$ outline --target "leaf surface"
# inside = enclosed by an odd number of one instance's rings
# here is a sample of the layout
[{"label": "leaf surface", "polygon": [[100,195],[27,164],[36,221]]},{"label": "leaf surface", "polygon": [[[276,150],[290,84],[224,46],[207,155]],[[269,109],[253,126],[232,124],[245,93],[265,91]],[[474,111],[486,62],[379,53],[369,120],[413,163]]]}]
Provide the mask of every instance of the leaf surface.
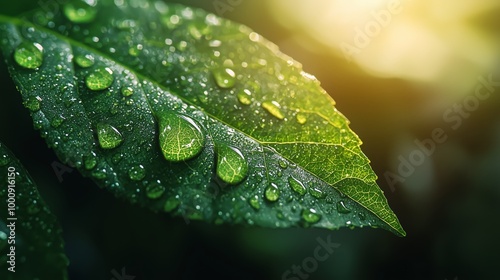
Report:
[{"label": "leaf surface", "polygon": [[[329,228],[364,226],[382,227],[401,236],[405,233],[376,183],[377,178],[360,148],[361,141],[348,127],[349,122],[335,107],[335,103],[313,76],[302,71],[302,65],[278,51],[277,47],[247,27],[199,10],[175,4],[145,1],[112,1],[100,0],[94,7],[77,1],[58,7],[58,12],[37,11],[22,18],[0,17],[1,47],[13,78],[22,93],[24,102],[31,111],[35,126],[63,161],[77,167],[80,171],[119,196],[157,211],[166,211],[192,219],[212,221],[216,223],[241,223],[272,227],[309,226]],[[38,65],[40,46],[43,62]]]},{"label": "leaf surface", "polygon": [[67,271],[68,261],[64,252],[61,230],[56,220],[40,196],[36,186],[25,169],[6,147],[0,142],[0,254],[0,279],[8,280],[13,279],[67,279]]}]

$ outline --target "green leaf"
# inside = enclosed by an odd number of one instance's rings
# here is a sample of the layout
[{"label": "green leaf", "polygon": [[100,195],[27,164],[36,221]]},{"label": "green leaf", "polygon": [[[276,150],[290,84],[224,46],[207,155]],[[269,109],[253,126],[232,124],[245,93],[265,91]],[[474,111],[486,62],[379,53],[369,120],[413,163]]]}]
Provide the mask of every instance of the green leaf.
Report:
[{"label": "green leaf", "polygon": [[[196,9],[162,2],[101,0],[94,6],[75,4],[58,8],[59,13],[38,10],[21,18],[0,17],[1,48],[10,71],[23,96],[24,102],[31,111],[35,126],[63,161],[77,167],[81,172],[120,197],[158,211],[169,211],[189,219],[198,219],[220,223],[241,223],[271,227],[309,226],[329,228],[370,226],[384,228],[401,236],[405,233],[375,182],[377,178],[360,148],[361,141],[349,128],[347,119],[334,108],[335,103],[321,87],[316,79],[303,71],[299,63],[279,52],[278,48],[247,27]],[[21,45],[30,50],[20,62],[13,58]],[[31,69],[39,57],[38,45],[43,47],[43,62],[37,69]],[[71,8],[77,6],[82,10],[74,14]]]},{"label": "green leaf", "polygon": [[62,236],[60,227],[40,196],[35,185],[27,172],[19,162],[4,145],[0,142],[0,254],[0,279],[67,279],[67,271],[68,261],[64,252]]}]

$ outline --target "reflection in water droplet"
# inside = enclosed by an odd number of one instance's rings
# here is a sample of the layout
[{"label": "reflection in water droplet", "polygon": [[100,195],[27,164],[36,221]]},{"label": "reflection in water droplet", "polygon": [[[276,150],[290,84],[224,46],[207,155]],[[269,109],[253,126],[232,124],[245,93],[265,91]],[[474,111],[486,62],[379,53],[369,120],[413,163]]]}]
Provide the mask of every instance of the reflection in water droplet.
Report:
[{"label": "reflection in water droplet", "polygon": [[281,120],[283,120],[285,117],[283,113],[280,108],[281,108],[280,104],[278,102],[274,101],[266,101],[262,103],[262,107],[272,115],[277,118]]},{"label": "reflection in water droplet", "polygon": [[24,106],[30,110],[30,111],[34,112],[40,110],[40,102],[41,98],[39,97],[29,96],[25,102],[23,102]]},{"label": "reflection in water droplet", "polygon": [[122,87],[121,90],[122,95],[125,97],[131,96],[134,92],[133,88],[131,87]]},{"label": "reflection in water droplet", "polygon": [[141,165],[139,165],[131,168],[128,173],[130,179],[135,181],[139,181],[145,178],[146,172],[145,168]]},{"label": "reflection in water droplet", "polygon": [[217,69],[213,69],[212,73],[216,82],[219,87],[226,89],[231,88],[235,85],[236,80],[235,76],[236,77],[235,73],[232,69],[228,68],[221,68]]},{"label": "reflection in water droplet", "polygon": [[165,187],[158,181],[157,182],[153,182],[148,185],[146,189],[146,194],[148,198],[153,199],[157,199],[161,197],[165,191]]},{"label": "reflection in water droplet", "polygon": [[168,112],[159,116],[159,129],[160,133],[159,137],[160,147],[163,154],[166,160],[177,162],[180,161],[184,161],[192,158],[199,154],[204,147],[205,141],[205,137],[197,123],[192,119],[186,116]]},{"label": "reflection in water droplet", "polygon": [[250,105],[252,102],[252,95],[249,89],[244,89],[239,92],[238,91],[237,97],[240,103],[244,105]]},{"label": "reflection in water droplet", "polygon": [[307,190],[303,183],[296,179],[292,177],[289,177],[288,182],[293,191],[302,196],[306,194]]},{"label": "reflection in water droplet", "polygon": [[300,124],[305,124],[307,121],[307,119],[306,115],[301,113],[297,113],[296,118],[297,122]]},{"label": "reflection in water droplet", "polygon": [[217,176],[225,182],[229,184],[237,184],[241,182],[246,178],[248,171],[248,165],[246,160],[242,154],[239,150],[233,147],[228,146],[224,144],[217,144],[217,165],[216,170]]},{"label": "reflection in water droplet", "polygon": [[97,134],[99,143],[102,149],[112,149],[117,147],[123,142],[123,138],[120,132],[114,127],[108,124],[102,123],[98,123],[97,126]]},{"label": "reflection in water droplet", "polygon": [[109,87],[110,87],[114,80],[113,73],[112,69],[105,67],[107,68],[99,68],[88,74],[85,81],[87,86],[90,90],[98,91],[99,90],[103,90]]},{"label": "reflection in water droplet", "polygon": [[301,215],[304,221],[311,224],[316,223],[321,219],[321,215],[316,213],[318,212],[314,209],[310,208],[311,209],[303,209]]},{"label": "reflection in water droplet", "polygon": [[251,196],[248,200],[248,201],[251,206],[252,207],[256,210],[259,210],[260,208],[260,204],[258,195],[253,195],[255,196]]},{"label": "reflection in water droplet", "polygon": [[75,23],[88,23],[94,20],[96,16],[97,12],[96,8],[91,6],[83,1],[76,1],[78,2],[73,2],[65,4],[63,10],[66,17],[71,21]]},{"label": "reflection in water droplet", "polygon": [[27,42],[23,42],[14,50],[14,60],[21,66],[28,69],[37,69],[42,65],[43,61],[43,48],[40,44],[36,43]]},{"label": "reflection in water droplet", "polygon": [[351,211],[351,210],[347,208],[347,207],[343,201],[338,201],[336,207],[338,212],[344,214],[350,213]]},{"label": "reflection in water droplet", "polygon": [[275,183],[270,183],[268,187],[265,190],[265,197],[268,201],[273,202],[277,201],[279,199],[280,191],[278,187]]},{"label": "reflection in water droplet", "polygon": [[174,197],[169,197],[166,201],[164,205],[164,211],[169,212],[173,211],[175,209],[180,205],[180,201],[178,198]]},{"label": "reflection in water droplet", "polygon": [[84,55],[78,55],[75,57],[75,61],[78,66],[83,68],[87,68],[93,66],[94,64],[94,58],[92,55],[88,54]]}]

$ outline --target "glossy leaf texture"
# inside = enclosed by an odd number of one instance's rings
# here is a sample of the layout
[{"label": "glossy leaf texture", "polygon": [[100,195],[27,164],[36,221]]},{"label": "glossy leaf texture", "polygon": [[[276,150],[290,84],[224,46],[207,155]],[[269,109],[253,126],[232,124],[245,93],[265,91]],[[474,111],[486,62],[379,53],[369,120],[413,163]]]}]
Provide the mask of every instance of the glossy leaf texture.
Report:
[{"label": "glossy leaf texture", "polygon": [[67,267],[69,263],[65,254],[60,226],[40,196],[36,186],[25,169],[7,148],[0,142],[0,254],[0,279],[8,280],[13,279],[67,279]]},{"label": "glossy leaf texture", "polygon": [[99,0],[89,5],[82,2],[64,4],[56,13],[39,10],[20,18],[0,17],[1,47],[13,78],[22,93],[26,107],[31,110],[35,126],[63,161],[77,167],[82,173],[121,197],[157,211],[171,212],[185,218],[224,223],[246,224],[270,227],[310,226],[328,228],[373,226],[384,228],[401,236],[405,233],[376,183],[377,178],[360,148],[361,141],[348,127],[349,122],[335,107],[335,103],[314,77],[302,71],[302,65],[278,51],[277,47],[247,27],[199,10],[179,5],[141,0],[129,1]]}]

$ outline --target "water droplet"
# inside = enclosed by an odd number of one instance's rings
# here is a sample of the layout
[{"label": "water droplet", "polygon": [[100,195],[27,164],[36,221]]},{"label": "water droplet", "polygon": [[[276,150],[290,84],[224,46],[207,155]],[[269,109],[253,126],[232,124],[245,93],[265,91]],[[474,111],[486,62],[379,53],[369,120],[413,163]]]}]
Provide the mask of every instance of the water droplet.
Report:
[{"label": "water droplet", "polygon": [[160,133],[159,137],[161,150],[166,160],[177,162],[184,161],[193,158],[201,152],[205,143],[205,138],[198,124],[192,119],[186,116],[173,113],[166,113],[159,116],[159,129]]},{"label": "water droplet", "polygon": [[93,151],[90,155],[86,156],[83,157],[84,163],[84,165],[85,169],[90,170],[94,168],[97,164],[97,156]]},{"label": "water droplet", "polygon": [[260,208],[260,204],[258,195],[253,195],[255,196],[251,196],[248,200],[248,202],[251,206],[253,208],[256,210],[259,210]]},{"label": "water droplet", "polygon": [[180,200],[176,197],[169,197],[166,201],[164,205],[164,211],[169,212],[170,212],[177,208],[180,204]]},{"label": "water droplet", "polygon": [[112,149],[117,147],[123,142],[123,138],[120,132],[114,127],[108,124],[102,123],[98,123],[97,126],[97,134],[99,143],[102,149]]},{"label": "water droplet", "polygon": [[306,187],[303,184],[303,183],[296,179],[292,177],[289,177],[288,181],[290,186],[294,192],[295,192],[301,196],[305,195],[307,191]]},{"label": "water droplet", "polygon": [[36,43],[27,42],[23,42],[15,49],[14,56],[14,60],[21,66],[28,69],[37,69],[42,65],[43,61],[43,48],[40,44]]},{"label": "water droplet", "polygon": [[53,119],[52,119],[51,123],[50,123],[53,128],[57,128],[63,123],[65,119],[64,117],[59,115],[60,116],[57,116]]},{"label": "water droplet", "polygon": [[237,184],[241,182],[246,178],[248,171],[248,165],[246,160],[242,154],[239,150],[233,147],[228,146],[224,144],[219,144],[217,147],[217,166],[216,170],[217,176],[225,182],[229,184]]},{"label": "water droplet", "polygon": [[278,102],[274,101],[265,101],[262,103],[262,107],[272,115],[277,118],[281,120],[283,120],[285,117],[280,108],[281,108],[280,104]]},{"label": "water droplet", "polygon": [[360,212],[359,211],[358,216],[362,222],[363,221],[367,218],[366,217],[365,214]]},{"label": "water droplet", "polygon": [[153,199],[157,199],[161,197],[165,191],[165,187],[158,181],[156,182],[154,182],[148,185],[146,189],[146,194],[148,198]]},{"label": "water droplet", "polygon": [[265,190],[265,197],[268,201],[273,202],[277,201],[279,199],[280,191],[278,187],[275,183],[270,183],[268,187]]},{"label": "water droplet", "polygon": [[41,98],[39,97],[29,96],[25,102],[23,102],[24,106],[30,110],[30,111],[34,112],[40,110],[40,102]]},{"label": "water droplet", "polygon": [[319,214],[317,214],[317,212],[315,209],[311,208],[309,209],[303,209],[301,215],[303,220],[306,222],[311,224],[316,223],[321,219],[321,215]]},{"label": "water droplet", "polygon": [[121,90],[122,95],[125,97],[131,96],[134,92],[133,88],[131,87],[122,87]]},{"label": "water droplet", "polygon": [[86,80],[86,84],[89,89],[94,91],[103,90],[109,87],[110,87],[114,80],[113,73],[112,69],[105,67],[107,68],[99,68],[95,70],[91,73],[87,75]]},{"label": "water droplet", "polygon": [[228,68],[220,68],[212,71],[212,73],[216,82],[218,86],[225,89],[232,88],[235,84],[236,80],[235,76],[236,76],[234,71],[232,69]]},{"label": "water droplet", "polygon": [[74,2],[65,4],[63,9],[66,17],[71,21],[75,23],[88,23],[94,20],[95,16],[96,18],[97,11],[95,8],[83,1]]},{"label": "water droplet", "polygon": [[237,97],[240,103],[241,103],[244,105],[250,105],[252,102],[252,96],[251,91],[247,89],[243,89],[242,91],[238,92]]},{"label": "water droplet", "polygon": [[309,193],[314,197],[320,199],[325,197],[326,195],[322,190],[316,187],[310,187],[309,189]]},{"label": "water droplet", "polygon": [[93,66],[94,64],[94,58],[92,55],[88,54],[84,55],[78,55],[75,57],[75,61],[78,66],[83,68],[87,68]]},{"label": "water droplet", "polygon": [[145,178],[146,172],[145,168],[141,165],[139,165],[131,168],[128,173],[130,179],[135,181],[139,181]]},{"label": "water droplet", "polygon": [[306,115],[301,113],[297,113],[296,118],[297,122],[300,124],[305,124],[307,121],[307,119]]},{"label": "water droplet", "polygon": [[338,201],[336,207],[338,212],[344,214],[350,213],[351,211],[352,210],[348,209],[343,201]]},{"label": "water droplet", "polygon": [[288,163],[284,160],[279,160],[279,165],[282,169],[286,169],[288,167]]},{"label": "water droplet", "polygon": [[4,166],[8,164],[10,161],[10,160],[7,154],[4,154],[0,155],[0,166]]},{"label": "water droplet", "polygon": [[141,52],[143,49],[143,45],[141,44],[137,44],[137,45],[130,48],[129,50],[129,54],[133,56],[138,56]]}]

